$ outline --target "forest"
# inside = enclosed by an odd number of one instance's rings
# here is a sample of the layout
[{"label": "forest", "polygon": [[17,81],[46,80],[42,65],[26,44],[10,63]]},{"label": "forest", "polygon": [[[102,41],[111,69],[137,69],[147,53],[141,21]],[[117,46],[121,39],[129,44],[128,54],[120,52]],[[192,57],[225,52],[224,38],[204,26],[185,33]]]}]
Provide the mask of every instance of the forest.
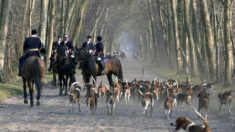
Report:
[{"label": "forest", "polygon": [[37,29],[39,32],[39,36],[46,48],[47,53],[44,59],[47,68],[49,64],[49,58],[51,53],[52,43],[56,40],[58,35],[68,34],[70,39],[75,46],[80,47],[83,41],[85,41],[87,35],[92,35],[94,40],[98,34],[103,36],[104,49],[104,53],[123,50],[128,46],[133,53],[137,54],[139,60],[144,60],[148,63],[154,64],[157,67],[165,67],[175,70],[177,74],[186,74],[192,77],[199,77],[203,80],[216,81],[222,82],[225,86],[230,86],[234,80],[235,72],[235,47],[234,43],[235,27],[235,5],[233,0],[0,0],[0,69],[1,81],[6,82],[16,78],[18,69],[18,58],[23,55],[23,45],[25,38],[30,36],[31,29]]}]

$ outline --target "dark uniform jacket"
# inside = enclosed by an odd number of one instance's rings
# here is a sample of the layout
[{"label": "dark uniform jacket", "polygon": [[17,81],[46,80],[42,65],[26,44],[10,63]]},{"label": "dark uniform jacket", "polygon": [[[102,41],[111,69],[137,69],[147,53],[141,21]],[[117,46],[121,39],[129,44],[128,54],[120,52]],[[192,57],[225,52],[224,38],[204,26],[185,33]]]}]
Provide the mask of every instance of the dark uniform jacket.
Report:
[{"label": "dark uniform jacket", "polygon": [[56,41],[54,42],[53,43],[52,50],[55,51],[60,44],[61,42],[62,41],[58,42],[60,41]]},{"label": "dark uniform jacket", "polygon": [[[40,51],[36,51],[36,49],[40,49],[42,46],[43,48],[41,40],[37,37],[29,37],[28,39],[27,37],[24,43],[23,50],[24,48],[24,53],[26,53],[25,55],[25,59],[30,56],[35,56],[33,55],[40,57],[39,52]],[[35,49],[34,51],[30,51],[30,50],[34,49]]]},{"label": "dark uniform jacket", "polygon": [[[71,41],[67,41],[66,45],[68,48],[69,49],[73,51],[74,49],[73,43]],[[59,44],[62,46],[65,45],[65,41],[63,41]]]},{"label": "dark uniform jacket", "polygon": [[104,56],[103,51],[103,46],[102,42],[100,42],[95,45],[96,51],[95,57],[96,56],[100,56],[103,60]]},{"label": "dark uniform jacket", "polygon": [[89,43],[89,45],[87,41],[82,44],[82,48],[84,48],[90,50],[94,50],[94,43],[92,42]]}]

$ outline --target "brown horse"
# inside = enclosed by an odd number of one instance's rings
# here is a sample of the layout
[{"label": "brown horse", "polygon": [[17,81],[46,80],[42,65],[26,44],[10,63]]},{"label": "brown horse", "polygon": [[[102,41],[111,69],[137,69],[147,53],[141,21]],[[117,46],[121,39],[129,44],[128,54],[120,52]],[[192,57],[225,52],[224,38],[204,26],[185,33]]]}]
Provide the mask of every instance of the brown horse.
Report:
[{"label": "brown horse", "polygon": [[92,76],[96,81],[96,77],[98,76],[107,75],[108,81],[109,81],[109,85],[112,86],[113,83],[112,78],[112,74],[113,74],[119,78],[117,79],[123,80],[123,76],[121,63],[117,58],[111,57],[106,57],[104,60],[104,74],[100,74],[99,71],[99,67],[95,60],[95,57],[87,51],[84,49],[77,49],[76,47],[75,60],[77,61],[81,61],[82,64],[81,64],[83,79],[85,83],[89,83],[90,81],[90,77]]},{"label": "brown horse", "polygon": [[30,99],[30,106],[32,106],[34,105],[33,98],[34,89],[34,85],[36,85],[37,91],[37,100],[36,105],[39,106],[40,104],[40,100],[42,84],[42,81],[45,75],[45,65],[44,61],[40,58],[36,56],[29,56],[25,61],[22,68],[22,76],[24,92],[24,103],[27,104],[28,102],[27,98],[27,94],[26,87],[27,89],[26,82],[27,84],[29,89]]},{"label": "brown horse", "polygon": [[56,65],[56,61],[58,54],[56,51],[53,55],[54,63],[53,61],[52,67],[52,71],[53,77],[52,86],[53,84],[56,88],[57,79],[56,78],[57,70]]}]

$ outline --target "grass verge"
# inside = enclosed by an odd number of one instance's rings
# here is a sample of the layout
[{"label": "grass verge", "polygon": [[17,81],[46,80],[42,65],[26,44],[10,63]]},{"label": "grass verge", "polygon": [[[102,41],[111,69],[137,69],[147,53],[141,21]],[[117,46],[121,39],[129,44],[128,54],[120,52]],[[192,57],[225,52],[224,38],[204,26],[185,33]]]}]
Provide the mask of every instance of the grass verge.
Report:
[{"label": "grass verge", "polygon": [[[7,98],[18,95],[23,93],[23,83],[21,78],[19,77],[17,77],[13,80],[8,81],[10,82],[4,83],[0,82],[0,101],[1,101]],[[43,82],[46,83],[52,80],[52,74],[46,74],[44,79]]]}]

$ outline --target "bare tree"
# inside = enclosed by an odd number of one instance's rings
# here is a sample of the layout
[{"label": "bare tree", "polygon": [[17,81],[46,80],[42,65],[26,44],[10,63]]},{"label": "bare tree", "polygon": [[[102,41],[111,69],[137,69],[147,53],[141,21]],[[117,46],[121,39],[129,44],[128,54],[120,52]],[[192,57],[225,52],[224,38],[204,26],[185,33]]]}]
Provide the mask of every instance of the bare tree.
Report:
[{"label": "bare tree", "polygon": [[2,0],[1,3],[1,10],[0,19],[1,17],[0,22],[0,72],[3,68],[4,62],[5,49],[8,30],[8,25],[9,17],[11,6],[11,0]]},{"label": "bare tree", "polygon": [[50,23],[49,28],[50,26],[49,31],[49,36],[50,36],[49,38],[47,51],[46,60],[46,67],[49,63],[47,62],[49,62],[49,58],[51,54],[52,47],[53,41],[53,35],[54,29],[53,25],[54,27],[55,12],[55,0],[50,0],[50,4],[51,10],[49,17],[50,19]]},{"label": "bare tree", "polygon": [[39,31],[40,31],[39,34],[40,37],[43,44],[44,43],[45,45],[46,39],[46,35],[47,21],[47,14],[48,4],[48,0],[41,0],[41,5],[40,20],[40,24],[39,28],[40,26]]}]

